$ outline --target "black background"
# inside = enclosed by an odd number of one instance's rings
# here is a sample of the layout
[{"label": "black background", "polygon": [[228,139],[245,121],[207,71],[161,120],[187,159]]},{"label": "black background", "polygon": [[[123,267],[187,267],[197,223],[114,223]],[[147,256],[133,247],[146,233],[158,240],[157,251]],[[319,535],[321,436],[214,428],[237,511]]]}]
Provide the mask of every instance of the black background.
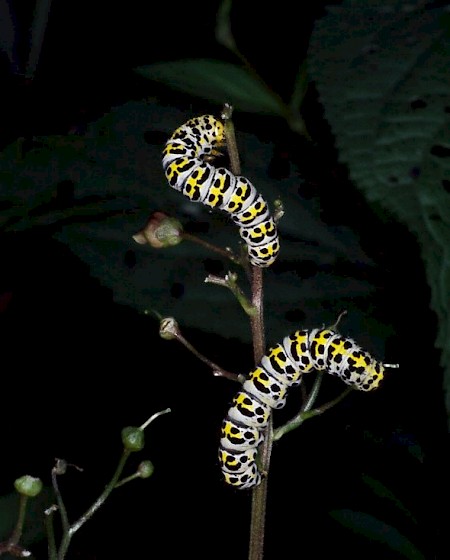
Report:
[{"label": "black background", "polygon": [[[90,276],[88,268],[44,229],[2,235],[0,288],[3,350],[2,471],[0,494],[10,493],[13,480],[26,472],[42,478],[48,485],[55,456],[83,467],[83,474],[73,469],[61,481],[71,520],[83,512],[101,490],[121,454],[120,429],[127,424],[138,425],[154,412],[170,406],[173,412],[159,419],[148,429],[145,455],[155,463],[155,473],[149,481],[132,483],[114,493],[109,501],[73,540],[70,558],[97,558],[143,556],[246,559],[250,495],[223,486],[216,458],[219,425],[236,386],[211,376],[207,368],[175,343],[160,340],[156,322],[114,302],[111,292]],[[399,558],[398,554],[337,525],[328,512],[342,507],[369,512],[408,535],[428,558],[445,558],[445,520],[441,511],[446,499],[447,436],[438,353],[434,346],[436,331],[435,316],[429,309],[430,295],[415,239],[399,223],[383,223],[349,183],[349,195],[358,209],[358,223],[348,206],[342,208],[327,185],[332,177],[345,182],[346,172],[337,162],[333,142],[313,88],[307,99],[307,120],[320,145],[299,159],[296,141],[277,130],[273,141],[290,155],[292,165],[300,165],[309,184],[323,186],[323,219],[331,223],[338,218],[358,228],[365,249],[390,272],[381,303],[397,334],[388,354],[401,363],[400,372],[387,378],[391,390],[362,399],[356,393],[328,413],[286,437],[274,450],[270,482],[267,524],[267,558],[319,557],[336,552],[351,558]],[[234,60],[213,38],[217,3],[152,6],[151,11],[140,2],[53,2],[39,68],[34,80],[27,80],[3,63],[2,143],[37,134],[65,134],[72,128],[106,113],[110,107],[130,99],[154,94],[175,107],[191,107],[201,114],[202,104],[149,83],[132,73],[134,67],[151,62],[197,56]],[[315,17],[323,14],[320,1],[312,12],[300,7],[301,17],[292,17],[292,3],[266,4],[247,2],[233,9],[233,23],[239,46],[261,74],[281,95],[288,96]],[[388,485],[417,518],[417,526],[406,522],[389,500],[374,497],[360,480],[364,472]],[[24,68],[32,6],[21,4],[16,8],[18,65]],[[224,348],[214,333],[191,331],[188,338],[218,361]],[[249,361],[249,350],[234,342],[225,349],[228,368],[240,372],[242,356]],[[47,557],[44,543],[35,547],[38,557]],[[288,407],[278,414],[280,421],[295,410]],[[249,126],[258,126],[257,118],[249,117]],[[332,384],[329,395],[334,397],[338,386]]]}]

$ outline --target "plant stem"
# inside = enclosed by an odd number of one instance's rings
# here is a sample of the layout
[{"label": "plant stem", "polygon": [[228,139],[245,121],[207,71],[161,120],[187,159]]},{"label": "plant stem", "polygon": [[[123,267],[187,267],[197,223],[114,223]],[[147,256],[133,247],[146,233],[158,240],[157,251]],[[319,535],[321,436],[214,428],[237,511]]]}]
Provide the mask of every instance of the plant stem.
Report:
[{"label": "plant stem", "polygon": [[251,296],[251,300],[253,307],[258,311],[251,318],[251,326],[253,341],[253,348],[255,365],[259,362],[265,353],[265,339],[263,313],[263,268],[252,267]]},{"label": "plant stem", "polygon": [[49,560],[57,560],[57,551],[55,538],[54,527],[54,514],[57,509],[56,505],[53,505],[45,511],[45,524],[47,536],[48,548],[48,556]]},{"label": "plant stem", "polygon": [[[262,560],[264,549],[265,523],[267,498],[267,477],[264,477],[260,485],[253,490],[252,499],[250,532],[249,553],[248,560]],[[252,335],[254,360],[255,364],[259,363],[265,352],[265,336],[263,312],[263,268],[251,266],[251,302],[256,312],[250,316],[250,320]],[[231,170],[235,175],[241,175],[240,162],[235,135],[234,125],[231,119],[232,109],[231,105],[226,105],[221,113],[225,124],[225,135]],[[259,455],[263,472],[267,473],[269,469],[270,457],[272,446],[271,436],[272,428],[272,419],[270,419],[264,435],[264,441],[259,450]]]},{"label": "plant stem", "polygon": [[[93,515],[105,501],[116,485],[119,480],[126,462],[131,452],[129,449],[124,449],[117,468],[113,476],[103,491],[97,499],[79,519],[70,526],[69,526],[64,506],[60,512],[62,518],[64,531],[58,553],[58,560],[63,560],[65,557],[72,538],[73,536],[84,523],[90,519]],[[59,506],[63,505],[59,490],[57,490],[57,496],[59,496],[58,503]],[[55,474],[54,483],[55,489],[58,489]]]},{"label": "plant stem", "polygon": [[22,535],[23,526],[25,520],[26,508],[28,501],[28,496],[21,494],[20,495],[19,508],[19,512],[17,521],[12,535],[10,539],[8,544],[13,545],[17,545]]},{"label": "plant stem", "polygon": [[104,490],[97,499],[79,519],[75,522],[74,522],[70,528],[70,535],[72,536],[84,523],[90,519],[100,506],[104,503],[106,499],[113,490],[119,480],[126,462],[131,452],[130,450],[124,449],[117,468],[113,476]]},{"label": "plant stem", "polygon": [[182,334],[178,324],[174,318],[170,317],[160,320],[160,337],[167,339],[174,339],[182,344],[194,355],[200,360],[207,364],[211,368],[213,376],[220,377],[224,377],[236,381],[243,382],[243,377],[239,374],[235,374],[226,370],[225,370],[207,358],[197,350],[186,340]]},{"label": "plant stem", "polygon": [[[262,560],[264,551],[264,543],[268,477],[263,477],[262,483],[253,490],[252,501],[249,552],[248,560]],[[265,336],[263,314],[263,268],[252,267],[252,280],[251,284],[252,300],[252,304],[259,312],[251,318],[251,324],[253,340],[253,348],[255,364],[259,363],[265,352]],[[272,441],[270,436],[272,431],[272,416],[264,432],[264,441],[259,450],[262,471],[267,474],[269,470]]]},{"label": "plant stem", "polygon": [[183,239],[196,243],[213,252],[215,252],[226,258],[230,259],[233,262],[239,264],[239,258],[235,256],[231,250],[227,248],[225,249],[212,244],[194,235],[190,234],[184,231],[181,235],[182,235]]}]

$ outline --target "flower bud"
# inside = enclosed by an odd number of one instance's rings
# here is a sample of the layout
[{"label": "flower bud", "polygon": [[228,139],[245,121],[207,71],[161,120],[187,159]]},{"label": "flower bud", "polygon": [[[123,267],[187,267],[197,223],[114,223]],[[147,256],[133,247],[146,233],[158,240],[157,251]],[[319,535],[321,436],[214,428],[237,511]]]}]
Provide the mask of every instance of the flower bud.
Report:
[{"label": "flower bud", "polygon": [[121,433],[122,438],[122,442],[126,450],[134,452],[142,450],[144,446],[145,442],[144,433],[142,429],[137,427],[131,427],[131,426],[123,429]]},{"label": "flower bud", "polygon": [[179,221],[174,218],[172,218],[161,212],[154,212],[143,229],[133,236],[133,239],[140,244],[145,244],[147,243],[154,248],[162,248],[177,245],[182,241],[183,226]]},{"label": "flower bud", "polygon": [[141,478],[146,478],[150,477],[153,473],[154,471],[154,467],[153,463],[149,460],[145,460],[147,461],[142,461],[139,465],[137,471],[138,476]]},{"label": "flower bud", "polygon": [[43,483],[39,478],[33,477],[29,475],[25,475],[15,480],[14,485],[17,492],[22,495],[29,497],[34,497],[38,495],[41,491],[43,487]]},{"label": "flower bud", "polygon": [[162,319],[161,318],[159,333],[161,337],[166,340],[172,340],[177,338],[180,333],[178,324],[176,320],[172,317],[167,317]]}]

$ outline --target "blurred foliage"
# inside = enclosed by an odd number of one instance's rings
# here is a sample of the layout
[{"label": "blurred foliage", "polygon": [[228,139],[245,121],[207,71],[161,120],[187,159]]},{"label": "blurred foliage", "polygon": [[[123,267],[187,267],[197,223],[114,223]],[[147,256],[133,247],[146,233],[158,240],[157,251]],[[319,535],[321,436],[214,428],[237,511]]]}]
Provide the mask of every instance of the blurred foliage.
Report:
[{"label": "blurred foliage", "polygon": [[279,98],[254,76],[245,69],[234,64],[214,59],[189,59],[166,62],[155,63],[135,69],[139,74],[151,80],[168,85],[191,95],[199,95],[210,102],[216,103],[219,108],[226,99],[238,111],[264,114],[276,116],[285,116],[285,107]]},{"label": "blurred foliage", "polygon": [[425,556],[403,535],[394,527],[386,523],[367,513],[348,509],[332,510],[329,515],[345,527],[367,538],[374,543],[379,543],[387,547],[401,555],[401,556],[410,560],[424,560]]},{"label": "blurred foliage", "polygon": [[[327,118],[332,127],[341,160],[348,166],[351,178],[371,202],[408,226],[420,245],[431,293],[431,306],[438,316],[438,338],[435,343],[442,352],[442,364],[445,370],[444,384],[447,411],[450,416],[450,145],[450,15],[444,3],[420,1],[414,3],[390,0],[384,2],[348,0],[341,5],[329,7],[327,15],[317,22],[311,37],[308,60],[311,77],[316,83]],[[414,293],[410,304],[414,306]]]},{"label": "blurred foliage", "polygon": [[[90,266],[91,274],[112,290],[114,299],[139,311],[154,310],[163,315],[173,315],[183,325],[211,331],[228,338],[235,337],[249,342],[251,334],[247,320],[235,321],[241,310],[229,291],[203,283],[209,273],[222,274],[231,269],[237,272],[243,291],[247,290],[244,272],[231,263],[224,262],[195,243],[184,242],[177,246],[159,250],[135,242],[132,237],[143,228],[152,212],[162,210],[180,220],[187,230],[212,243],[239,251],[239,238],[236,228],[224,213],[210,211],[200,204],[193,204],[168,186],[162,169],[161,152],[165,139],[191,115],[147,101],[130,101],[89,125],[83,135],[36,137],[30,142],[16,141],[0,154],[0,171],[2,178],[3,210],[0,217],[2,229],[8,233],[45,227]],[[271,204],[279,197],[288,209],[279,226],[282,243],[281,257],[266,277],[265,308],[270,318],[270,338],[275,341],[299,323],[295,311],[301,303],[301,313],[315,315],[315,310],[325,300],[334,302],[330,323],[344,307],[352,311],[346,324],[358,331],[358,321],[367,321],[356,302],[373,295],[376,285],[367,280],[377,267],[362,247],[357,233],[345,226],[330,227],[321,220],[318,198],[301,199],[298,195],[299,177],[295,171],[278,180],[268,177],[267,168],[273,154],[273,146],[250,135],[237,133],[244,171]],[[382,355],[382,339],[373,346]],[[383,329],[373,327],[372,332],[383,333]]]}]

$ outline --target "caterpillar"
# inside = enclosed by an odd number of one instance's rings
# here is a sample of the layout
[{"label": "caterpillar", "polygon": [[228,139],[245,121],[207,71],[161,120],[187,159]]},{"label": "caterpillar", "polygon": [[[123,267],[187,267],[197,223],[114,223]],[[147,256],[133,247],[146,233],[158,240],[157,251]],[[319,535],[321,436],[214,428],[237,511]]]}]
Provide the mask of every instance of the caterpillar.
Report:
[{"label": "caterpillar", "polygon": [[268,267],[276,260],[280,248],[277,227],[266,202],[249,180],[242,176],[236,176],[227,169],[222,167],[215,168],[207,161],[220,154],[219,149],[225,142],[224,124],[212,115],[204,115],[189,120],[175,131],[166,143],[163,152],[163,168],[169,185],[186,196],[193,202],[200,202],[212,208],[217,208],[230,214],[231,218],[239,227],[239,234],[246,244],[249,262],[256,267]]},{"label": "caterpillar", "polygon": [[279,409],[285,406],[287,389],[301,384],[302,375],[312,370],[325,371],[341,378],[346,384],[363,391],[371,391],[378,387],[384,376],[384,367],[398,367],[398,364],[383,364],[376,360],[367,352],[361,349],[353,339],[347,338],[328,328],[310,330],[297,330],[271,349],[262,359],[257,367],[251,372],[240,390],[234,398],[221,427],[221,436],[218,457],[225,482],[241,489],[251,488],[260,484],[263,475],[258,468],[256,460],[258,448],[263,441],[263,432],[268,423],[272,409]]}]

